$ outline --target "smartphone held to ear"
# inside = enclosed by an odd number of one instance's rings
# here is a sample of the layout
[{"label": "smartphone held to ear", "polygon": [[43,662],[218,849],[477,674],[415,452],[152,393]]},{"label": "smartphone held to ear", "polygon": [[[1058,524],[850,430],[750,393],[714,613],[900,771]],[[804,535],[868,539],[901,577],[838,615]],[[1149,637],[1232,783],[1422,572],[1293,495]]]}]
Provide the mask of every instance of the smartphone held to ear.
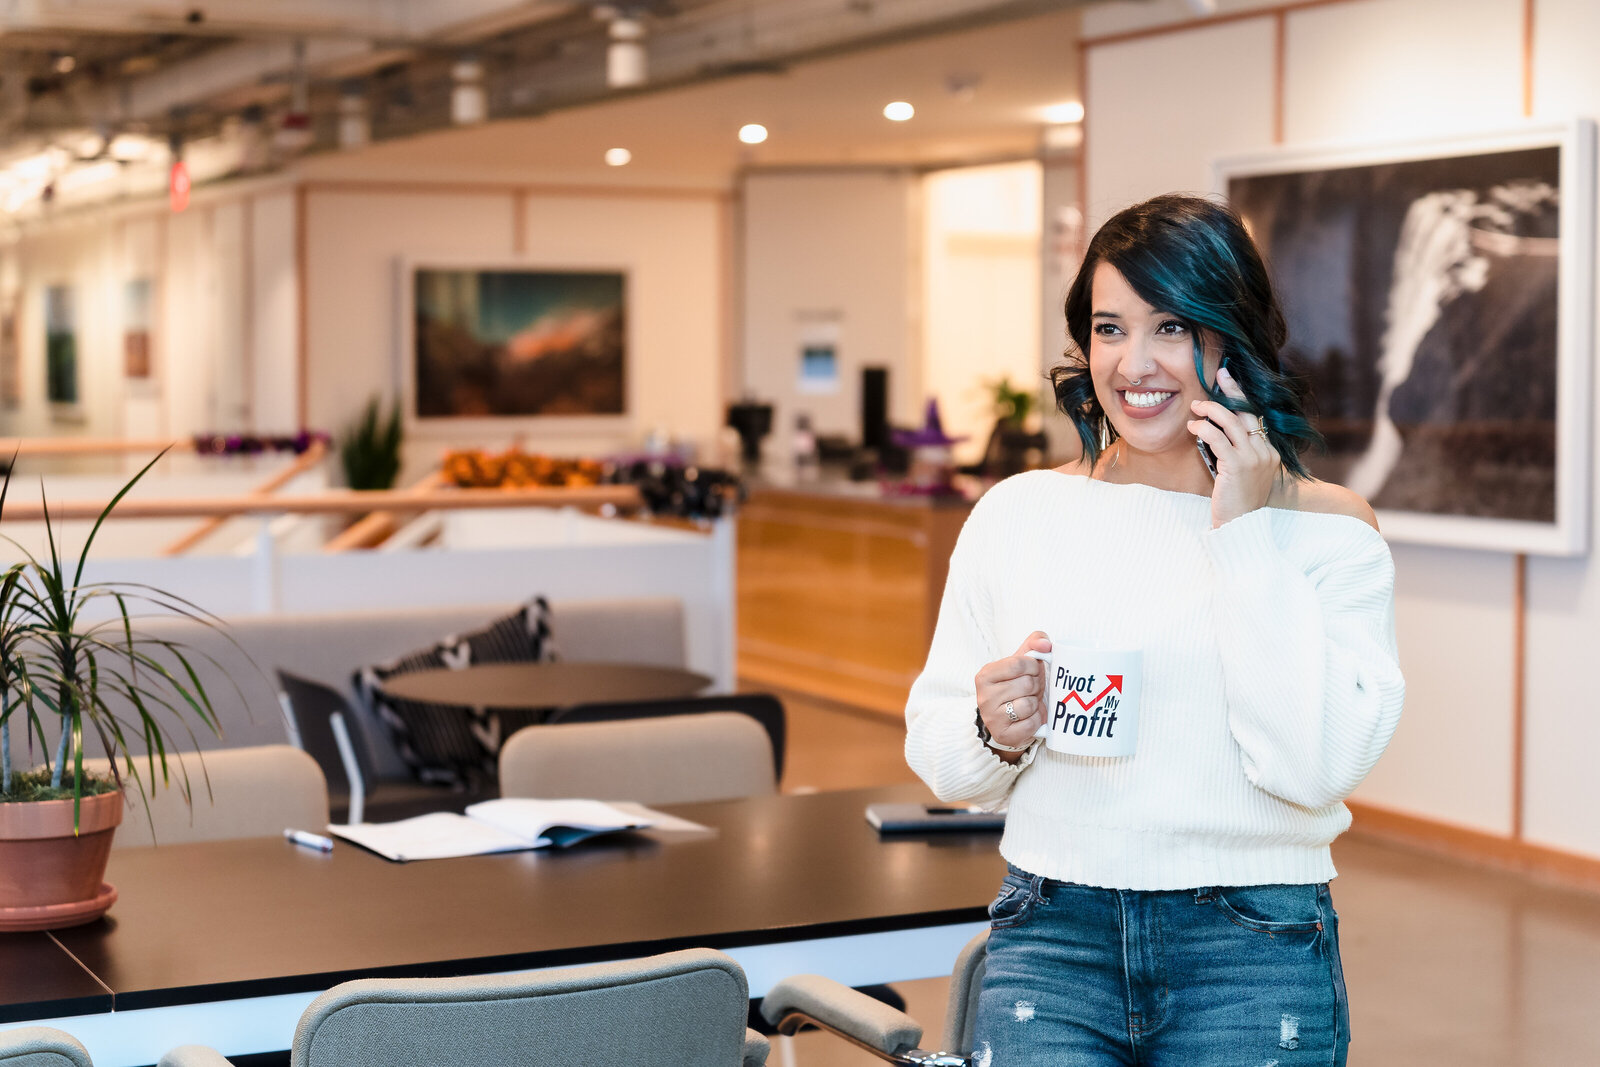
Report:
[{"label": "smartphone held to ear", "polygon": [[[1214,480],[1217,476],[1217,458],[1211,447],[1203,440],[1197,438],[1197,447],[1208,472]],[[1227,360],[1225,357],[1219,365],[1218,373],[1227,367]]]}]

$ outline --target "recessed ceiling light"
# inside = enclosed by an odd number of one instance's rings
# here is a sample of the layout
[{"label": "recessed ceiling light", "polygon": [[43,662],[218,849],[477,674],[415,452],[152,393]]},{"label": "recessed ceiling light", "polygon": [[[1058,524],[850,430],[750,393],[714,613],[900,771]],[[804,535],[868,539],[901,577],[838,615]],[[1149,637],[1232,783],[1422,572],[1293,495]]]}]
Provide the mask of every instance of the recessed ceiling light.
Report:
[{"label": "recessed ceiling light", "polygon": [[1045,107],[1042,111],[1045,121],[1054,124],[1064,124],[1081,122],[1085,116],[1085,110],[1083,104],[1078,101],[1068,101]]},{"label": "recessed ceiling light", "polygon": [[629,149],[621,147],[616,147],[607,150],[604,155],[605,162],[610,166],[617,167],[627,165],[631,160],[632,156]]},{"label": "recessed ceiling light", "polygon": [[761,144],[768,138],[768,132],[765,126],[752,123],[741,127],[738,134],[740,141],[746,144]]},{"label": "recessed ceiling light", "polygon": [[76,66],[76,59],[71,55],[59,55],[54,62],[54,69],[56,73],[65,75],[72,72]]},{"label": "recessed ceiling light", "polygon": [[904,101],[895,101],[886,105],[883,110],[883,115],[891,121],[902,122],[909,120],[915,115],[915,109],[911,103]]}]

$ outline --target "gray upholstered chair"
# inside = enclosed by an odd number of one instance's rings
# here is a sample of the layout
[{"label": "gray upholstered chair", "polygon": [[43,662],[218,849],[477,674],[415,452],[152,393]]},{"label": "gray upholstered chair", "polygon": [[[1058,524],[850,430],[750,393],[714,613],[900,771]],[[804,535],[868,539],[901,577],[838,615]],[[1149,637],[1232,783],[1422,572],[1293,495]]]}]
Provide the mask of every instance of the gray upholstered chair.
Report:
[{"label": "gray upholstered chair", "polygon": [[[191,752],[181,758],[168,754],[168,783],[151,796],[149,763],[139,759],[139,784],[128,779],[125,765],[118,765],[126,784],[124,819],[113,840],[114,848],[279,835],[289,827],[321,832],[329,820],[328,792],[322,771],[310,755],[288,744],[212,750],[200,758]],[[103,776],[110,773],[106,759],[84,760],[85,768]],[[192,803],[185,803],[183,788],[185,770]]]},{"label": "gray upholstered chair", "polygon": [[776,792],[773,750],[766,728],[748,715],[733,712],[706,713],[600,722],[534,726],[518,731],[503,745],[499,755],[499,779],[502,796],[555,798],[578,797],[646,803],[685,803],[768,795]]},{"label": "gray upholstered chair", "polygon": [[985,970],[988,933],[984,930],[963,948],[953,970],[941,1052],[927,1051],[920,1047],[924,1029],[910,1016],[831,979],[814,975],[795,976],[781,981],[761,1000],[761,1015],[781,1033],[789,1036],[808,1023],[833,1033],[888,1062],[909,1067],[970,1067],[978,995]]},{"label": "gray upholstered chair", "polygon": [[86,1049],[68,1033],[48,1027],[30,1026],[0,1032],[0,1067],[92,1067],[91,1059]]},{"label": "gray upholstered chair", "polygon": [[[680,1064],[701,1067],[761,1067],[771,1047],[766,1039],[745,1028],[749,989],[740,966],[724,954],[706,949],[690,949],[632,961],[516,975],[430,979],[362,979],[335,986],[312,1002],[300,1019],[291,1048],[290,1067],[412,1067],[522,1067],[534,1063],[559,1063],[568,1067],[607,1067],[624,1064]],[[212,1049],[186,1045],[163,1056],[159,1067],[225,1067],[230,1062]]]}]

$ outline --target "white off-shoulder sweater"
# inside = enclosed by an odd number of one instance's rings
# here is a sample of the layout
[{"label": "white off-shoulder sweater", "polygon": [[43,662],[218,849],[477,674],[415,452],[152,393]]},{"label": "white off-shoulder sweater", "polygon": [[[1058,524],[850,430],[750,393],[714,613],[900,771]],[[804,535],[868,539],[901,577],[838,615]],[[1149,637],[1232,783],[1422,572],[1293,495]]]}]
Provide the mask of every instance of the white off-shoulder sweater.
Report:
[{"label": "white off-shoulder sweater", "polygon": [[[1379,533],[1352,516],[1261,508],[1212,530],[1208,497],[1035,470],[997,484],[975,505],[955,548],[928,663],[912,688],[907,706],[909,763],[943,801],[1010,807],[1000,852],[1028,872],[1086,885],[1141,890],[1325,881],[1335,874],[1328,845],[1351,821],[1343,802],[1376,762],[1395,729],[1404,697],[1393,626],[1393,565]],[[985,747],[975,730],[975,671],[1012,653],[1033,630],[1044,630],[1056,644],[1143,650],[1143,680],[1137,754],[1121,759],[1064,755],[1036,745],[1014,766]]]}]

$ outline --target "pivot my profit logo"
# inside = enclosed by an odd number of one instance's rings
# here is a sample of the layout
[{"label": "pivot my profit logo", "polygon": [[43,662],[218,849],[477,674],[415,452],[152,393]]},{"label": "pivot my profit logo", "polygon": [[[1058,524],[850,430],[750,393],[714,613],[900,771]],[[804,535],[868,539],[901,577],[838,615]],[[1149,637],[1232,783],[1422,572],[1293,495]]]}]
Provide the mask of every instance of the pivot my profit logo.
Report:
[{"label": "pivot my profit logo", "polygon": [[1055,693],[1065,693],[1055,703],[1050,725],[1051,731],[1083,737],[1113,738],[1122,696],[1123,674],[1107,674],[1102,685],[1098,690],[1096,674],[1075,675],[1065,665],[1057,668],[1052,688]]}]

